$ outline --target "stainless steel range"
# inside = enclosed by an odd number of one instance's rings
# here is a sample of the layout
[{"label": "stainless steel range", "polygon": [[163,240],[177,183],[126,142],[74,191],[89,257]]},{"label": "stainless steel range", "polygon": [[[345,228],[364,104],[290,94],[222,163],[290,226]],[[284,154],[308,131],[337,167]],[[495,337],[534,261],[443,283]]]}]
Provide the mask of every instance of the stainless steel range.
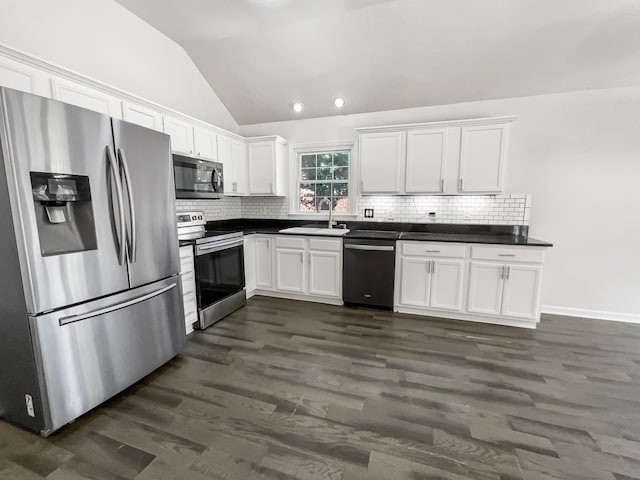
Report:
[{"label": "stainless steel range", "polygon": [[244,265],[243,233],[236,231],[206,231],[206,221],[202,212],[183,212],[177,214],[178,228],[178,238],[182,241],[191,241],[195,250],[195,261],[196,283],[198,310],[198,328],[205,329],[246,304]]}]

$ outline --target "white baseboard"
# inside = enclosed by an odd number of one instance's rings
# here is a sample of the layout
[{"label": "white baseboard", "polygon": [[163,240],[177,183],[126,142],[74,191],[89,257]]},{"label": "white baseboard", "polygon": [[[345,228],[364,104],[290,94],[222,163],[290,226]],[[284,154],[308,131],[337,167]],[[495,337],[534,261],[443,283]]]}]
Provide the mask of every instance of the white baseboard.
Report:
[{"label": "white baseboard", "polygon": [[565,307],[546,305],[542,305],[541,309],[543,314],[549,314],[594,319],[632,323],[640,323],[640,315],[636,314],[595,310],[591,310],[576,308]]}]

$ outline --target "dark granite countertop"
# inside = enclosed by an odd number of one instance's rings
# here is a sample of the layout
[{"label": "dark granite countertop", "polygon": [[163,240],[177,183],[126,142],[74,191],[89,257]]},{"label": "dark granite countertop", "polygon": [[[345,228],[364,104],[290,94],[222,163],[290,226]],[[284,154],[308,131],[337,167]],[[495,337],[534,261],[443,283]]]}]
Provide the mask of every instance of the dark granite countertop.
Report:
[{"label": "dark granite countertop", "polygon": [[[479,225],[457,224],[436,224],[385,222],[344,222],[351,231],[343,236],[329,236],[317,235],[330,238],[379,239],[423,241],[469,243],[552,247],[551,243],[528,237],[528,226],[516,225]],[[293,227],[310,227],[321,228],[325,227],[326,223],[310,223],[304,220],[252,219],[235,220],[208,221],[207,230],[214,230],[223,232],[242,231],[245,235],[254,234],[276,234],[309,236],[309,234],[279,232],[283,229]],[[180,246],[193,244],[195,241],[180,241]]]}]

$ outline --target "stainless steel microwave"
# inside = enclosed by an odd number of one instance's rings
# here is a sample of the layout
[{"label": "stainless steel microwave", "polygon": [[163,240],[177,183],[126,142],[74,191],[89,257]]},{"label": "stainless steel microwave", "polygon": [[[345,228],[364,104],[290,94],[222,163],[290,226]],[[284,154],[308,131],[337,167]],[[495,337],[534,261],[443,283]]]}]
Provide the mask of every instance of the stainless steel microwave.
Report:
[{"label": "stainless steel microwave", "polygon": [[222,197],[224,190],[223,167],[221,163],[173,154],[176,199],[217,199]]}]

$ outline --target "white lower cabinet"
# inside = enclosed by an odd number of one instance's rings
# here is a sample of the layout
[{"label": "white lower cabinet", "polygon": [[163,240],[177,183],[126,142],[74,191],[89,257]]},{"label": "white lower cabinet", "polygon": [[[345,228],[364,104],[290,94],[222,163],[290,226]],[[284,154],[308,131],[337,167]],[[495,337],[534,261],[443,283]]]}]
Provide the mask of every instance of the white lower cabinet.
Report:
[{"label": "white lower cabinet", "polygon": [[272,296],[337,304],[342,304],[342,240],[317,237],[270,235],[252,235],[255,254],[253,263],[245,251],[245,273],[255,267],[255,289],[252,293]]},{"label": "white lower cabinet", "polygon": [[400,304],[424,308],[458,311],[462,311],[462,294],[464,274],[464,260],[401,256]]},{"label": "white lower cabinet", "polygon": [[244,253],[244,259],[245,279],[246,295],[248,299],[253,295],[256,288],[256,239],[254,235],[249,235],[244,237],[244,243],[243,247]]},{"label": "white lower cabinet", "polygon": [[187,334],[193,332],[193,324],[198,321],[198,316],[195,277],[194,255],[192,246],[185,246],[180,248],[181,277],[182,283],[183,299],[185,318],[185,328]]},{"label": "white lower cabinet", "polygon": [[464,272],[465,262],[462,260],[450,259],[432,259],[430,302],[430,307],[441,310],[462,311],[462,296],[464,277]]},{"label": "white lower cabinet", "polygon": [[470,276],[468,300],[468,312],[499,316],[502,310],[501,306],[503,287],[503,276],[504,266],[496,264],[476,262],[471,262],[470,267]]},{"label": "white lower cabinet", "polygon": [[528,319],[537,319],[539,315],[540,292],[542,273],[542,265],[536,265],[532,266],[526,265],[507,265],[506,280],[504,286],[502,306],[502,315],[510,317]]},{"label": "white lower cabinet", "polygon": [[397,247],[395,311],[527,327],[534,327],[540,316],[540,292],[544,252],[541,247],[519,247],[452,244],[439,244],[428,242],[401,242]]},{"label": "white lower cabinet", "polygon": [[329,251],[322,251],[310,250],[308,254],[309,268],[309,295],[332,297],[340,298],[342,293],[341,283],[342,275],[342,256],[341,252]]},{"label": "white lower cabinet", "polygon": [[274,261],[273,249],[272,248],[273,238],[269,236],[255,236],[255,279],[256,289],[271,290],[274,288],[274,271],[273,267]]}]

